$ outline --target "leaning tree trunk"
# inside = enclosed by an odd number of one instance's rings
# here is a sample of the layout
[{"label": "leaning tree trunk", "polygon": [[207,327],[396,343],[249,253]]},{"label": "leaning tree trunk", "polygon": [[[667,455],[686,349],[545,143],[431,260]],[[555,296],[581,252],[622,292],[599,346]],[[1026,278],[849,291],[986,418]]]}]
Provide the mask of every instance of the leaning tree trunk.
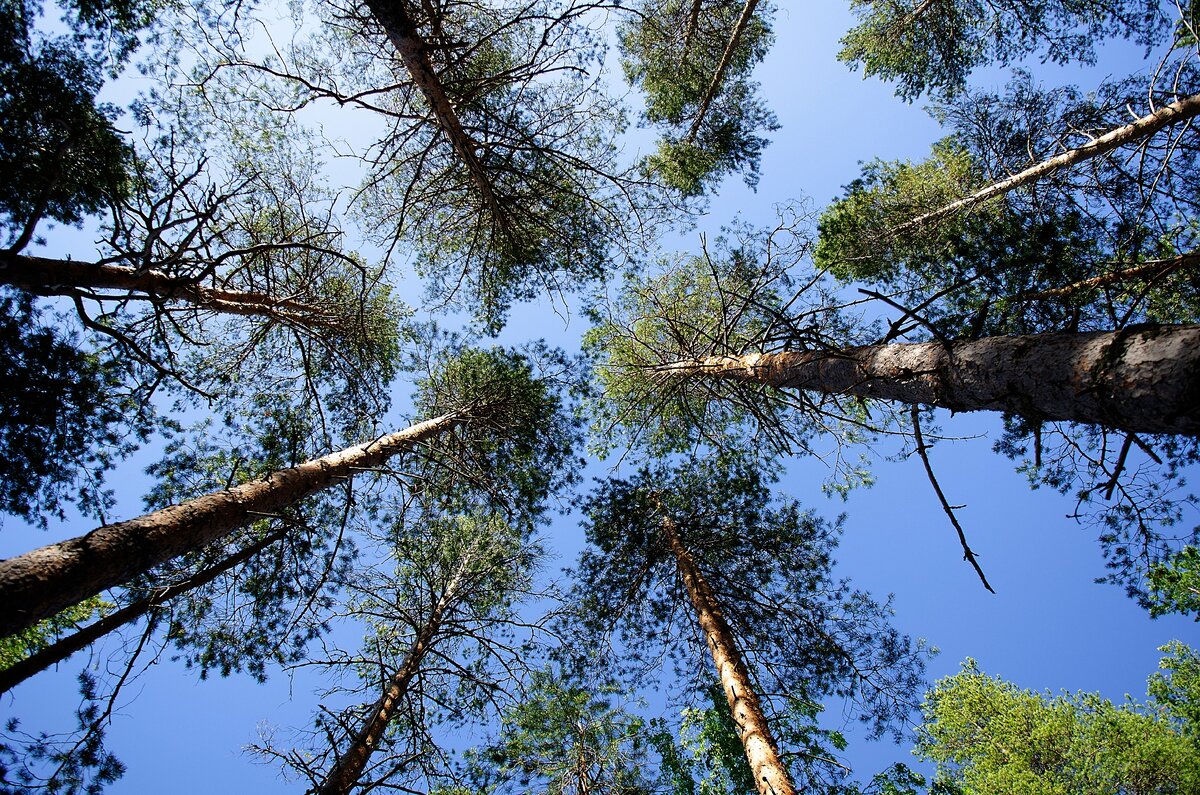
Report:
[{"label": "leaning tree trunk", "polygon": [[492,181],[478,155],[475,141],[467,134],[457,112],[431,62],[427,48],[404,4],[406,0],[366,0],[367,7],[387,35],[416,86],[423,94],[439,127],[479,191],[484,207],[497,218],[503,217],[503,208],[496,195]]},{"label": "leaning tree trunk", "polygon": [[442,625],[449,605],[456,598],[464,577],[465,567],[460,566],[432,610],[429,618],[419,632],[401,666],[390,679],[382,695],[374,704],[349,746],[337,759],[323,782],[315,791],[315,795],[348,795],[361,778],[371,755],[376,750],[421,664]]},{"label": "leaning tree trunk", "polygon": [[708,357],[700,360],[679,361],[653,368],[654,373],[665,378],[695,377],[725,379],[945,408],[954,411],[1001,410],[1035,421],[1068,421],[1104,425],[1131,432],[1200,436],[1200,325],[1177,326],[1139,326],[1116,332],[1059,333],[987,338],[966,341],[876,345],[828,351],[805,351]]},{"label": "leaning tree trunk", "polygon": [[715,595],[700,571],[691,554],[682,542],[672,519],[664,514],[661,527],[675,559],[683,582],[695,610],[699,626],[704,634],[734,721],[737,726],[750,768],[760,795],[796,795],[796,790],[782,761],[746,666],[735,644],[733,633],[725,620]]},{"label": "leaning tree trunk", "polygon": [[109,290],[144,295],[150,300],[185,301],[204,309],[227,314],[270,317],[305,327],[332,328],[337,327],[337,318],[324,308],[291,299],[279,298],[269,294],[208,287],[155,270],[141,270],[124,266],[39,257],[0,251],[0,282],[40,296],[73,295],[82,290]]},{"label": "leaning tree trunk", "polygon": [[83,536],[47,546],[0,562],[0,637],[11,635],[106,589],[120,585],[132,577],[187,552],[198,550],[225,536],[238,527],[270,515],[359,471],[380,465],[394,455],[410,449],[467,421],[470,413],[460,409],[379,438],[222,491],[215,492],[123,522],[101,527]]},{"label": "leaning tree trunk", "polygon": [[747,0],[736,24],[709,86],[698,107],[695,118],[685,140],[689,143],[693,142],[698,134],[711,104],[719,90],[737,47],[752,17],[758,0]]},{"label": "leaning tree trunk", "polygon": [[138,619],[155,608],[183,594],[207,584],[222,574],[247,561],[286,535],[287,528],[279,528],[238,552],[178,583],[155,589],[148,595],[60,639],[0,672],[0,693],[6,692],[27,679],[68,658],[107,634]]},{"label": "leaning tree trunk", "polygon": [[1176,101],[1127,125],[1110,131],[1081,146],[1040,162],[1006,178],[980,189],[969,195],[903,223],[892,231],[893,236],[910,232],[1001,195],[1029,183],[1034,182],[1056,171],[1102,155],[1120,147],[1143,140],[1169,126],[1192,119],[1200,113],[1200,95],[1193,95]]}]

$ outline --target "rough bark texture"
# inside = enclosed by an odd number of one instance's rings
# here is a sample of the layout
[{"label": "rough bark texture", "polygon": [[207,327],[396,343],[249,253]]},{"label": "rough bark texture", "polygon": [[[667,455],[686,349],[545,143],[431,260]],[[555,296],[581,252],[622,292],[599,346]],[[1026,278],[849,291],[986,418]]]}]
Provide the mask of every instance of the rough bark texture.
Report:
[{"label": "rough bark texture", "polygon": [[663,515],[662,530],[675,557],[682,580],[695,610],[698,622],[707,642],[734,720],[737,726],[754,779],[760,795],[796,795],[796,791],[782,762],[759,700],[752,686],[748,671],[735,644],[733,634],[723,616],[717,599],[678,534],[673,520]]},{"label": "rough bark texture", "polygon": [[182,582],[154,590],[149,596],[131,603],[109,615],[64,637],[0,672],[0,693],[5,692],[38,673],[65,660],[107,634],[126,624],[133,622],[153,609],[180,595],[213,581],[220,575],[245,562],[285,535],[287,530],[282,528],[265,536],[242,550]]},{"label": "rough bark texture", "polygon": [[429,105],[437,124],[447,138],[451,146],[478,189],[484,206],[497,217],[502,217],[502,205],[497,199],[492,182],[477,154],[475,142],[466,132],[453,104],[447,95],[429,57],[426,46],[404,4],[404,0],[367,0],[366,6],[386,33],[417,88],[421,91]]},{"label": "rough bark texture", "polygon": [[1047,159],[1002,180],[993,183],[963,198],[901,224],[894,230],[894,234],[909,232],[1006,193],[1025,184],[1036,181],[1055,171],[1107,153],[1122,146],[1143,140],[1169,126],[1189,120],[1200,114],[1200,95],[1194,95],[1176,101],[1125,126],[1112,130],[1082,146]]},{"label": "rough bark texture", "polygon": [[986,338],[968,341],[864,346],[835,351],[808,351],[709,357],[702,360],[675,362],[654,369],[662,377],[701,377],[749,381],[781,388],[793,388],[945,408],[955,412],[985,410],[1006,411],[1033,420],[1065,420],[1109,426],[1133,432],[1200,435],[1200,325],[1134,327],[1118,332],[1062,333]]},{"label": "rough bark texture", "polygon": [[712,102],[719,91],[720,87],[738,44],[755,10],[758,0],[747,0],[716,70],[713,79],[700,103],[694,120],[685,140],[690,143],[694,141]]},{"label": "rough bark texture", "polygon": [[461,586],[464,571],[460,567],[431,612],[430,617],[416,637],[401,666],[391,678],[384,692],[371,709],[351,744],[338,758],[324,781],[316,791],[317,795],[348,795],[361,778],[371,755],[376,749],[430,646],[441,627],[447,609]]},{"label": "rough bark texture", "polygon": [[233,488],[207,495],[127,521],[102,527],[83,536],[47,546],[0,562],[0,637],[16,633],[68,607],[188,551],[198,550],[241,526],[278,511],[361,470],[378,466],[394,455],[446,431],[467,419],[464,412],[452,412],[375,440],[321,457]]},{"label": "rough bark texture", "polygon": [[205,309],[228,314],[272,317],[310,327],[330,327],[336,325],[336,318],[325,309],[298,301],[276,297],[268,294],[207,287],[154,270],[140,270],[123,266],[47,258],[0,252],[0,282],[37,295],[47,296],[76,294],[80,290],[109,290],[144,294],[150,298],[189,302]]}]

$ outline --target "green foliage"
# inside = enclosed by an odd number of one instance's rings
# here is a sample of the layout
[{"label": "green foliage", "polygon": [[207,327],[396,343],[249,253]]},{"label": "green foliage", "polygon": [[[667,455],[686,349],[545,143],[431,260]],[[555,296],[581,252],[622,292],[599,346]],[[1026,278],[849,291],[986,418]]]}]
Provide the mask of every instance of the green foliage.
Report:
[{"label": "green foliage", "polygon": [[1200,745],[1200,653],[1179,641],[1172,641],[1158,649],[1166,655],[1159,662],[1160,672],[1153,673],[1148,680],[1148,693],[1154,706],[1160,710],[1160,717],[1173,722],[1177,731],[1195,744]]},{"label": "green foliage", "polygon": [[757,10],[737,42],[730,62],[702,118],[698,117],[744,5],[740,0],[709,0],[699,3],[699,12],[694,18],[692,0],[641,0],[618,29],[623,68],[630,83],[641,88],[645,96],[644,120],[661,131],[657,152],[646,158],[645,169],[685,196],[698,196],[713,190],[724,175],[742,171],[749,186],[757,185],[759,160],[768,141],[759,132],[777,129],[775,118],[756,95],[757,85],[748,79],[753,68],[765,57],[773,39],[765,5]]},{"label": "green foliage", "polygon": [[154,423],[152,409],[121,388],[125,369],[109,358],[79,349],[75,340],[40,320],[40,314],[29,296],[0,293],[0,509],[43,527],[51,516],[62,518],[67,504],[74,502],[86,515],[102,517],[110,499],[101,485],[104,473],[145,439]]},{"label": "green foliage", "polygon": [[15,635],[0,638],[0,670],[6,669],[50,645],[59,637],[89,621],[94,617],[102,617],[115,606],[95,596],[64,610],[60,613],[33,626]]},{"label": "green foliage", "polygon": [[1200,548],[1188,545],[1167,560],[1153,565],[1149,573],[1150,588],[1148,597],[1151,615],[1155,617],[1171,613],[1179,613],[1185,615],[1195,614],[1196,621],[1200,621]]},{"label": "green foliage", "polygon": [[0,131],[0,171],[6,175],[0,190],[0,224],[22,248],[28,242],[39,219],[46,217],[65,223],[74,223],[125,196],[132,153],[112,125],[118,113],[112,105],[97,105],[95,99],[107,69],[115,69],[136,45],[136,31],[149,22],[149,3],[142,0],[86,0],[69,4],[65,22],[71,32],[54,37],[35,28],[43,6],[36,0],[13,0],[0,6],[0,117],[5,119]]},{"label": "green foliage", "polygon": [[1133,792],[1156,793],[1195,792],[1200,785],[1200,757],[1194,736],[1184,736],[1174,721],[1159,714],[1157,710],[1130,703],[1118,706],[1096,694],[1040,695],[983,674],[969,659],[958,674],[939,681],[924,703],[924,724],[918,729],[917,754],[938,764],[937,780],[959,787],[964,795],[1003,792],[1053,795],[1082,792]]},{"label": "green foliage", "polygon": [[502,714],[496,743],[466,753],[472,791],[491,794],[510,792],[585,795],[596,791],[621,795],[648,795],[656,789],[649,777],[651,766],[650,752],[657,738],[653,727],[644,719],[625,710],[614,698],[620,695],[614,686],[586,687],[581,683],[568,682],[548,671],[534,671],[521,701]]},{"label": "green foliage", "polygon": [[1007,65],[1032,55],[1057,64],[1094,63],[1098,46],[1108,39],[1122,37],[1149,47],[1172,38],[1172,23],[1156,0],[920,0],[851,0],[851,7],[860,21],[843,39],[839,58],[854,68],[862,67],[864,77],[877,76],[896,83],[896,95],[909,102],[926,92],[948,95],[961,91],[972,71],[989,64]]},{"label": "green foliage", "polygon": [[[833,693],[854,698],[859,716],[876,735],[885,732],[910,710],[909,692],[920,684],[924,663],[924,648],[888,625],[889,608],[830,575],[837,530],[801,508],[797,502],[773,500],[764,473],[746,460],[710,458],[690,461],[678,469],[661,464],[641,470],[632,479],[601,482],[585,505],[588,543],[575,573],[580,584],[574,592],[584,624],[599,638],[618,631],[630,659],[647,664],[664,656],[674,661],[678,672],[698,672],[707,653],[662,531],[663,516],[669,516],[715,594],[773,713],[780,716],[796,706],[813,704]],[[836,775],[836,765],[824,769],[819,760],[809,760],[817,767],[799,776]],[[769,694],[790,694],[785,702]]]},{"label": "green foliage", "polygon": [[578,481],[580,425],[565,403],[575,377],[573,363],[558,351],[534,344],[523,352],[495,348],[489,349],[463,348],[454,343],[437,350],[423,366],[427,373],[418,382],[413,406],[418,418],[429,419],[452,411],[469,410],[473,420],[430,442],[424,456],[430,467],[418,488],[447,510],[462,510],[465,505],[480,500],[491,510],[501,511],[515,524],[529,531],[543,514],[547,498],[561,493]]}]

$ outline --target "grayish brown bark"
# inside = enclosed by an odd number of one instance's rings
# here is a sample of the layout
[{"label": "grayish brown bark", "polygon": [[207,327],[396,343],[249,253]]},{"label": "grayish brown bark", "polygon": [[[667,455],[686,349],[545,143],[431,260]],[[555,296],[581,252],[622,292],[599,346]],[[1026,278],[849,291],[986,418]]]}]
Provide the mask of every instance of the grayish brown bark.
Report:
[{"label": "grayish brown bark", "polygon": [[404,4],[404,0],[366,0],[367,7],[386,33],[417,88],[421,91],[429,105],[436,122],[478,189],[484,206],[498,219],[503,218],[503,206],[496,195],[491,179],[476,152],[476,143],[466,132],[453,104],[447,95],[429,57],[426,46]]},{"label": "grayish brown bark", "polygon": [[449,430],[468,419],[466,411],[452,412],[368,442],[280,471],[236,487],[202,496],[134,519],[99,528],[83,536],[47,546],[0,562],[0,637],[16,633],[68,607],[188,551],[198,550],[242,526],[282,509],[314,493],[352,476],[358,470],[376,467],[394,455]]},{"label": "grayish brown bark", "polygon": [[316,791],[317,795],[347,795],[360,780],[368,762],[386,731],[444,620],[446,611],[457,596],[465,574],[465,565],[460,565],[431,612],[400,667],[390,679],[383,693],[373,706],[349,746],[337,759],[329,773]]},{"label": "grayish brown bark", "polygon": [[675,558],[679,572],[696,614],[698,623],[705,637],[733,718],[738,730],[759,795],[797,795],[781,758],[745,664],[736,646],[732,630],[724,618],[717,599],[679,535],[672,519],[664,514],[661,525],[662,531]]},{"label": "grayish brown bark", "polygon": [[1176,101],[1127,125],[1110,131],[1079,147],[1042,161],[1007,178],[993,183],[965,197],[903,223],[894,230],[892,234],[903,234],[970,208],[1029,183],[1036,181],[1062,168],[1067,168],[1089,159],[1100,156],[1120,147],[1145,139],[1169,126],[1190,120],[1200,114],[1200,95],[1193,95]]},{"label": "grayish brown bark", "polygon": [[154,270],[140,270],[123,266],[47,258],[0,252],[0,282],[41,296],[76,295],[81,290],[109,290],[144,295],[151,299],[189,302],[205,309],[228,314],[271,317],[310,327],[331,327],[336,325],[336,317],[327,310],[310,304],[262,293],[207,287]]},{"label": "grayish brown bark", "polygon": [[661,377],[698,377],[740,380],[791,388],[940,407],[955,411],[995,410],[1013,413],[1033,420],[1062,420],[1105,425],[1133,432],[1200,435],[1200,325],[1134,327],[1118,332],[1062,333],[987,338],[965,341],[865,346],[833,351],[805,351],[708,357],[702,360],[676,362],[654,368]]},{"label": "grayish brown bark", "polygon": [[72,654],[85,648],[100,638],[124,625],[132,622],[159,606],[178,596],[215,580],[218,576],[247,561],[286,534],[286,528],[280,528],[231,556],[183,581],[166,587],[155,589],[149,596],[131,603],[109,615],[64,637],[0,672],[0,693],[5,692],[38,673],[69,658]]}]

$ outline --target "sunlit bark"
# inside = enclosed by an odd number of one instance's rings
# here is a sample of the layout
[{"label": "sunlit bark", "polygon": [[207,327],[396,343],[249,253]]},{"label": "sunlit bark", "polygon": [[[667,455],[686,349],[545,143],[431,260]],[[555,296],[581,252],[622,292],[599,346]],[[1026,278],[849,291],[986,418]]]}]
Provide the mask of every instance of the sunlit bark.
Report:
[{"label": "sunlit bark", "polygon": [[1200,435],[1200,325],[1140,326],[1117,332],[1059,333],[987,338],[963,341],[876,345],[826,351],[801,351],[710,357],[666,364],[653,369],[663,378],[694,377],[747,381],[773,386],[896,401],[960,411],[994,410],[1013,413],[1033,420],[1061,420],[1105,425],[1133,432]]},{"label": "sunlit bark", "polygon": [[676,560],[678,570],[696,613],[697,619],[713,658],[722,687],[738,730],[757,787],[761,795],[797,795],[781,758],[747,669],[735,644],[733,633],[724,618],[717,599],[688,550],[679,537],[675,524],[669,516],[664,515],[661,523],[662,531]]},{"label": "sunlit bark", "polygon": [[358,471],[378,466],[391,457],[468,421],[467,411],[455,411],[381,437],[229,489],[219,491],[130,520],[98,528],[88,534],[41,548],[0,562],[0,636],[12,634],[108,588],[119,586],[129,579],[186,552],[195,551],[229,534],[236,528],[268,516],[312,494],[353,476]]}]

